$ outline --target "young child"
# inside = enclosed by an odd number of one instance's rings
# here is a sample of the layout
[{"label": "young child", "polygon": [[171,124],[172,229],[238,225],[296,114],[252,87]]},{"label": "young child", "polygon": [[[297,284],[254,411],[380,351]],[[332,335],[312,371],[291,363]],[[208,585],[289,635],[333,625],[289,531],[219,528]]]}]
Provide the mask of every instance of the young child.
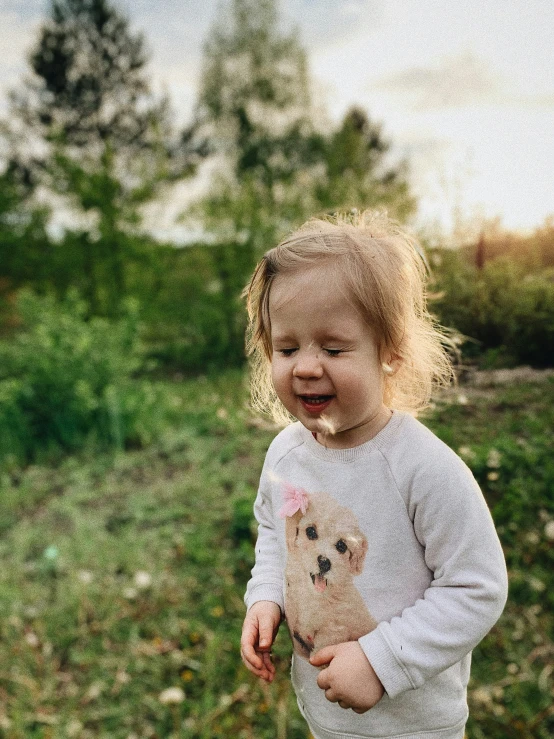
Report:
[{"label": "young child", "polygon": [[246,289],[250,321],[249,350],[253,357],[253,397],[256,404],[279,418],[298,419],[280,432],[268,449],[254,510],[260,527],[255,562],[245,599],[248,608],[241,642],[241,657],[249,670],[270,683],[276,673],[269,654],[282,618],[286,618],[294,648],[292,679],[300,709],[316,739],[376,738],[462,739],[467,716],[466,689],[469,677],[471,652],[500,616],[506,599],[507,579],[504,558],[487,505],[469,469],[456,454],[412,416],[426,405],[434,385],[449,381],[452,371],[444,347],[444,336],[425,309],[425,260],[417,243],[386,218],[365,213],[349,220],[311,221],[263,257]]}]

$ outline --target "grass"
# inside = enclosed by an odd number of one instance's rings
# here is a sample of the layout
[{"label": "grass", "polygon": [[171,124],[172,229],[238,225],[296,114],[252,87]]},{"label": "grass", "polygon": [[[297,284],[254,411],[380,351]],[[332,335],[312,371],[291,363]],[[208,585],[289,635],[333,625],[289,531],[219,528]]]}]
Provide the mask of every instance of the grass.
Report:
[{"label": "grass", "polygon": [[[270,687],[258,683],[239,662],[238,647],[244,610],[242,596],[253,560],[252,504],[265,451],[275,431],[251,420],[242,376],[230,373],[214,379],[199,379],[162,387],[176,413],[165,434],[146,449],[97,455],[91,451],[66,458],[56,467],[33,466],[3,478],[0,513],[0,736],[19,739],[180,737],[186,739],[308,739],[307,729],[297,710],[288,678],[289,645],[283,632],[276,647],[278,680]],[[513,387],[440,403],[424,421],[465,458],[481,484],[493,512],[509,563],[511,596],[503,618],[474,653],[468,739],[545,739],[553,735],[554,593],[554,462],[551,431],[554,426],[554,383]]]}]

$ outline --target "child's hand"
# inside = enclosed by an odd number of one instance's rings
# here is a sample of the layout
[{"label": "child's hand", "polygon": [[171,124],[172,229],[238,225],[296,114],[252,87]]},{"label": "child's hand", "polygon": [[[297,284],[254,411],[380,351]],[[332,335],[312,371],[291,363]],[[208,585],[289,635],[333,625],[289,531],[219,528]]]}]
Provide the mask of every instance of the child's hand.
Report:
[{"label": "child's hand", "polygon": [[248,610],[243,625],[241,641],[241,656],[245,665],[251,672],[270,683],[275,675],[275,668],[271,660],[270,651],[281,621],[281,609],[276,603],[269,601],[259,601]]},{"label": "child's hand", "polygon": [[310,663],[315,666],[329,665],[320,672],[317,681],[318,686],[325,691],[325,697],[332,702],[337,702],[343,708],[351,708],[357,713],[361,714],[373,707],[382,697],[384,693],[384,688],[358,642],[352,641],[323,648],[310,657]]}]

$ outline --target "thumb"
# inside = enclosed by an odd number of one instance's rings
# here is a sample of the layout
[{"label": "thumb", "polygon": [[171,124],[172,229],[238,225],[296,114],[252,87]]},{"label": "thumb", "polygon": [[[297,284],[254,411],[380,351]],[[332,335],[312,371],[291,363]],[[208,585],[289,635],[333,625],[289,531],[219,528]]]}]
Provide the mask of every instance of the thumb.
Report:
[{"label": "thumb", "polygon": [[328,664],[335,657],[336,651],[336,645],[330,645],[318,651],[314,654],[312,654],[309,660],[312,665],[316,666],[320,666]]}]

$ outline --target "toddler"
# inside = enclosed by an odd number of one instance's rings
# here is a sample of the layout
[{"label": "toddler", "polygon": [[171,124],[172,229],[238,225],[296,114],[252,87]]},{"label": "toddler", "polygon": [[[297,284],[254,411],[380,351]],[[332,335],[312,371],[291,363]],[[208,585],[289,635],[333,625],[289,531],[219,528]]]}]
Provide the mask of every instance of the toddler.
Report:
[{"label": "toddler", "polygon": [[444,348],[445,336],[425,308],[425,260],[417,243],[386,217],[366,213],[345,220],[313,220],[263,256],[247,288],[254,404],[288,423],[268,449],[254,508],[259,527],[255,564],[245,598],[247,609],[241,643],[242,660],[251,672],[270,683],[276,673],[269,654],[282,618],[286,620],[294,648],[292,678],[300,709],[316,739],[379,738],[462,739],[467,718],[466,691],[472,650],[500,617],[508,592],[505,562],[487,505],[472,475],[461,459],[413,416],[428,402],[433,387],[450,381],[452,370]]}]

